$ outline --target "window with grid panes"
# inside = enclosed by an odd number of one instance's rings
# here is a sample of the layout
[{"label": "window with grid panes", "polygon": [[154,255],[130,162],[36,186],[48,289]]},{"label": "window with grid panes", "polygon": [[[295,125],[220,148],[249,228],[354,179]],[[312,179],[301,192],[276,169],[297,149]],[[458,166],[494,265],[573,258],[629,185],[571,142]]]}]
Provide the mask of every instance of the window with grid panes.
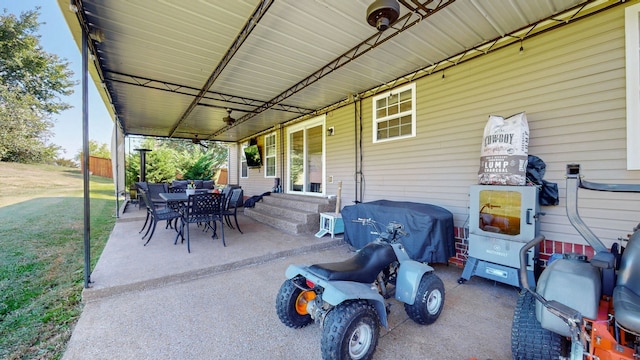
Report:
[{"label": "window with grid panes", "polygon": [[384,93],[373,98],[373,142],[380,142],[415,136],[415,84],[411,84],[406,86]]},{"label": "window with grid panes", "polygon": [[273,134],[266,135],[264,141],[264,147],[265,169],[265,177],[276,177],[276,153],[277,149],[276,144],[276,133],[271,133]]}]

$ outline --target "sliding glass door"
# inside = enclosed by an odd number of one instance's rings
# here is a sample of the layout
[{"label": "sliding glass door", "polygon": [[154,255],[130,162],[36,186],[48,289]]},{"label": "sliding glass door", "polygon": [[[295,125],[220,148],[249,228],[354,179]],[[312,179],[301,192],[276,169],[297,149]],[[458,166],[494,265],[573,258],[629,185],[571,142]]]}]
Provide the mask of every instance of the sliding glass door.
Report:
[{"label": "sliding glass door", "polygon": [[312,195],[320,195],[324,194],[324,177],[325,179],[324,148],[325,141],[324,134],[324,117],[320,117],[288,129],[288,172],[289,176],[288,181],[288,192]]}]

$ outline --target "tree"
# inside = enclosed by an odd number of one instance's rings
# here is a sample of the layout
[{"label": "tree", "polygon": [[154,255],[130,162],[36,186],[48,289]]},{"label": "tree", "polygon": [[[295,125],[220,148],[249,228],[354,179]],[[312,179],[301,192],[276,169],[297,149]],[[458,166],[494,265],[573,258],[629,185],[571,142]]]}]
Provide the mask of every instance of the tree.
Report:
[{"label": "tree", "polygon": [[[190,179],[211,179],[217,170],[226,164],[228,151],[227,146],[222,143],[214,142],[207,142],[207,148],[197,145],[185,140],[165,139],[161,140],[146,138],[137,145],[141,148],[152,149],[146,156],[146,181],[151,182],[169,182],[177,178]],[[126,175],[126,182],[128,186],[139,179],[140,156],[138,152],[132,152],[127,156]]]},{"label": "tree", "polygon": [[31,95],[20,96],[17,92],[11,90],[4,84],[0,83],[0,161],[5,161],[29,163],[37,163],[52,162],[56,157],[60,147],[56,145],[46,145],[46,141],[51,135],[50,129],[53,125],[49,119],[40,117],[33,109],[35,101]]},{"label": "tree", "polygon": [[69,63],[56,55],[45,52],[40,45],[38,15],[39,7],[34,10],[24,12],[18,17],[5,11],[0,18],[0,161],[31,162],[50,162],[54,160],[61,147],[46,144],[52,135],[53,122],[51,116],[69,108],[70,105],[62,101],[59,97],[70,95],[76,83],[72,80],[73,73],[69,68]]}]

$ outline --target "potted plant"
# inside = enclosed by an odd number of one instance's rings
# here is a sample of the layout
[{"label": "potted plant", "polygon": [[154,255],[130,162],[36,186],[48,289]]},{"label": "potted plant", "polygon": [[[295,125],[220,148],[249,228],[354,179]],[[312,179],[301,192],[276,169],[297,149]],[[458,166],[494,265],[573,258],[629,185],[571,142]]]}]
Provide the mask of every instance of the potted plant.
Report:
[{"label": "potted plant", "polygon": [[187,184],[187,187],[186,192],[187,196],[195,194],[195,185],[193,181],[191,181],[191,182]]}]

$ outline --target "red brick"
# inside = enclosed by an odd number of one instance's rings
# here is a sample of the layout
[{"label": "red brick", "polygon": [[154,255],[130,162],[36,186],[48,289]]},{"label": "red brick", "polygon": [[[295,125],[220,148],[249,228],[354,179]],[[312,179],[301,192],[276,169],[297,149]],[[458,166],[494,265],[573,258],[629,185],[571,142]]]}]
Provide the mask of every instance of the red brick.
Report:
[{"label": "red brick", "polygon": [[449,260],[449,264],[453,265],[457,267],[462,268],[464,267],[464,265],[463,261],[454,258],[450,258]]},{"label": "red brick", "polygon": [[589,246],[585,246],[585,254],[589,259],[592,258],[595,252],[594,252],[593,248]]},{"label": "red brick", "polygon": [[580,244],[574,244],[574,252],[578,253],[579,254],[584,254],[584,245]]},{"label": "red brick", "polygon": [[563,253],[563,244],[564,243],[555,241],[554,243],[553,250],[554,253]]},{"label": "red brick", "polygon": [[553,251],[553,241],[551,240],[546,239],[541,245],[541,251],[547,253],[552,253]]}]

